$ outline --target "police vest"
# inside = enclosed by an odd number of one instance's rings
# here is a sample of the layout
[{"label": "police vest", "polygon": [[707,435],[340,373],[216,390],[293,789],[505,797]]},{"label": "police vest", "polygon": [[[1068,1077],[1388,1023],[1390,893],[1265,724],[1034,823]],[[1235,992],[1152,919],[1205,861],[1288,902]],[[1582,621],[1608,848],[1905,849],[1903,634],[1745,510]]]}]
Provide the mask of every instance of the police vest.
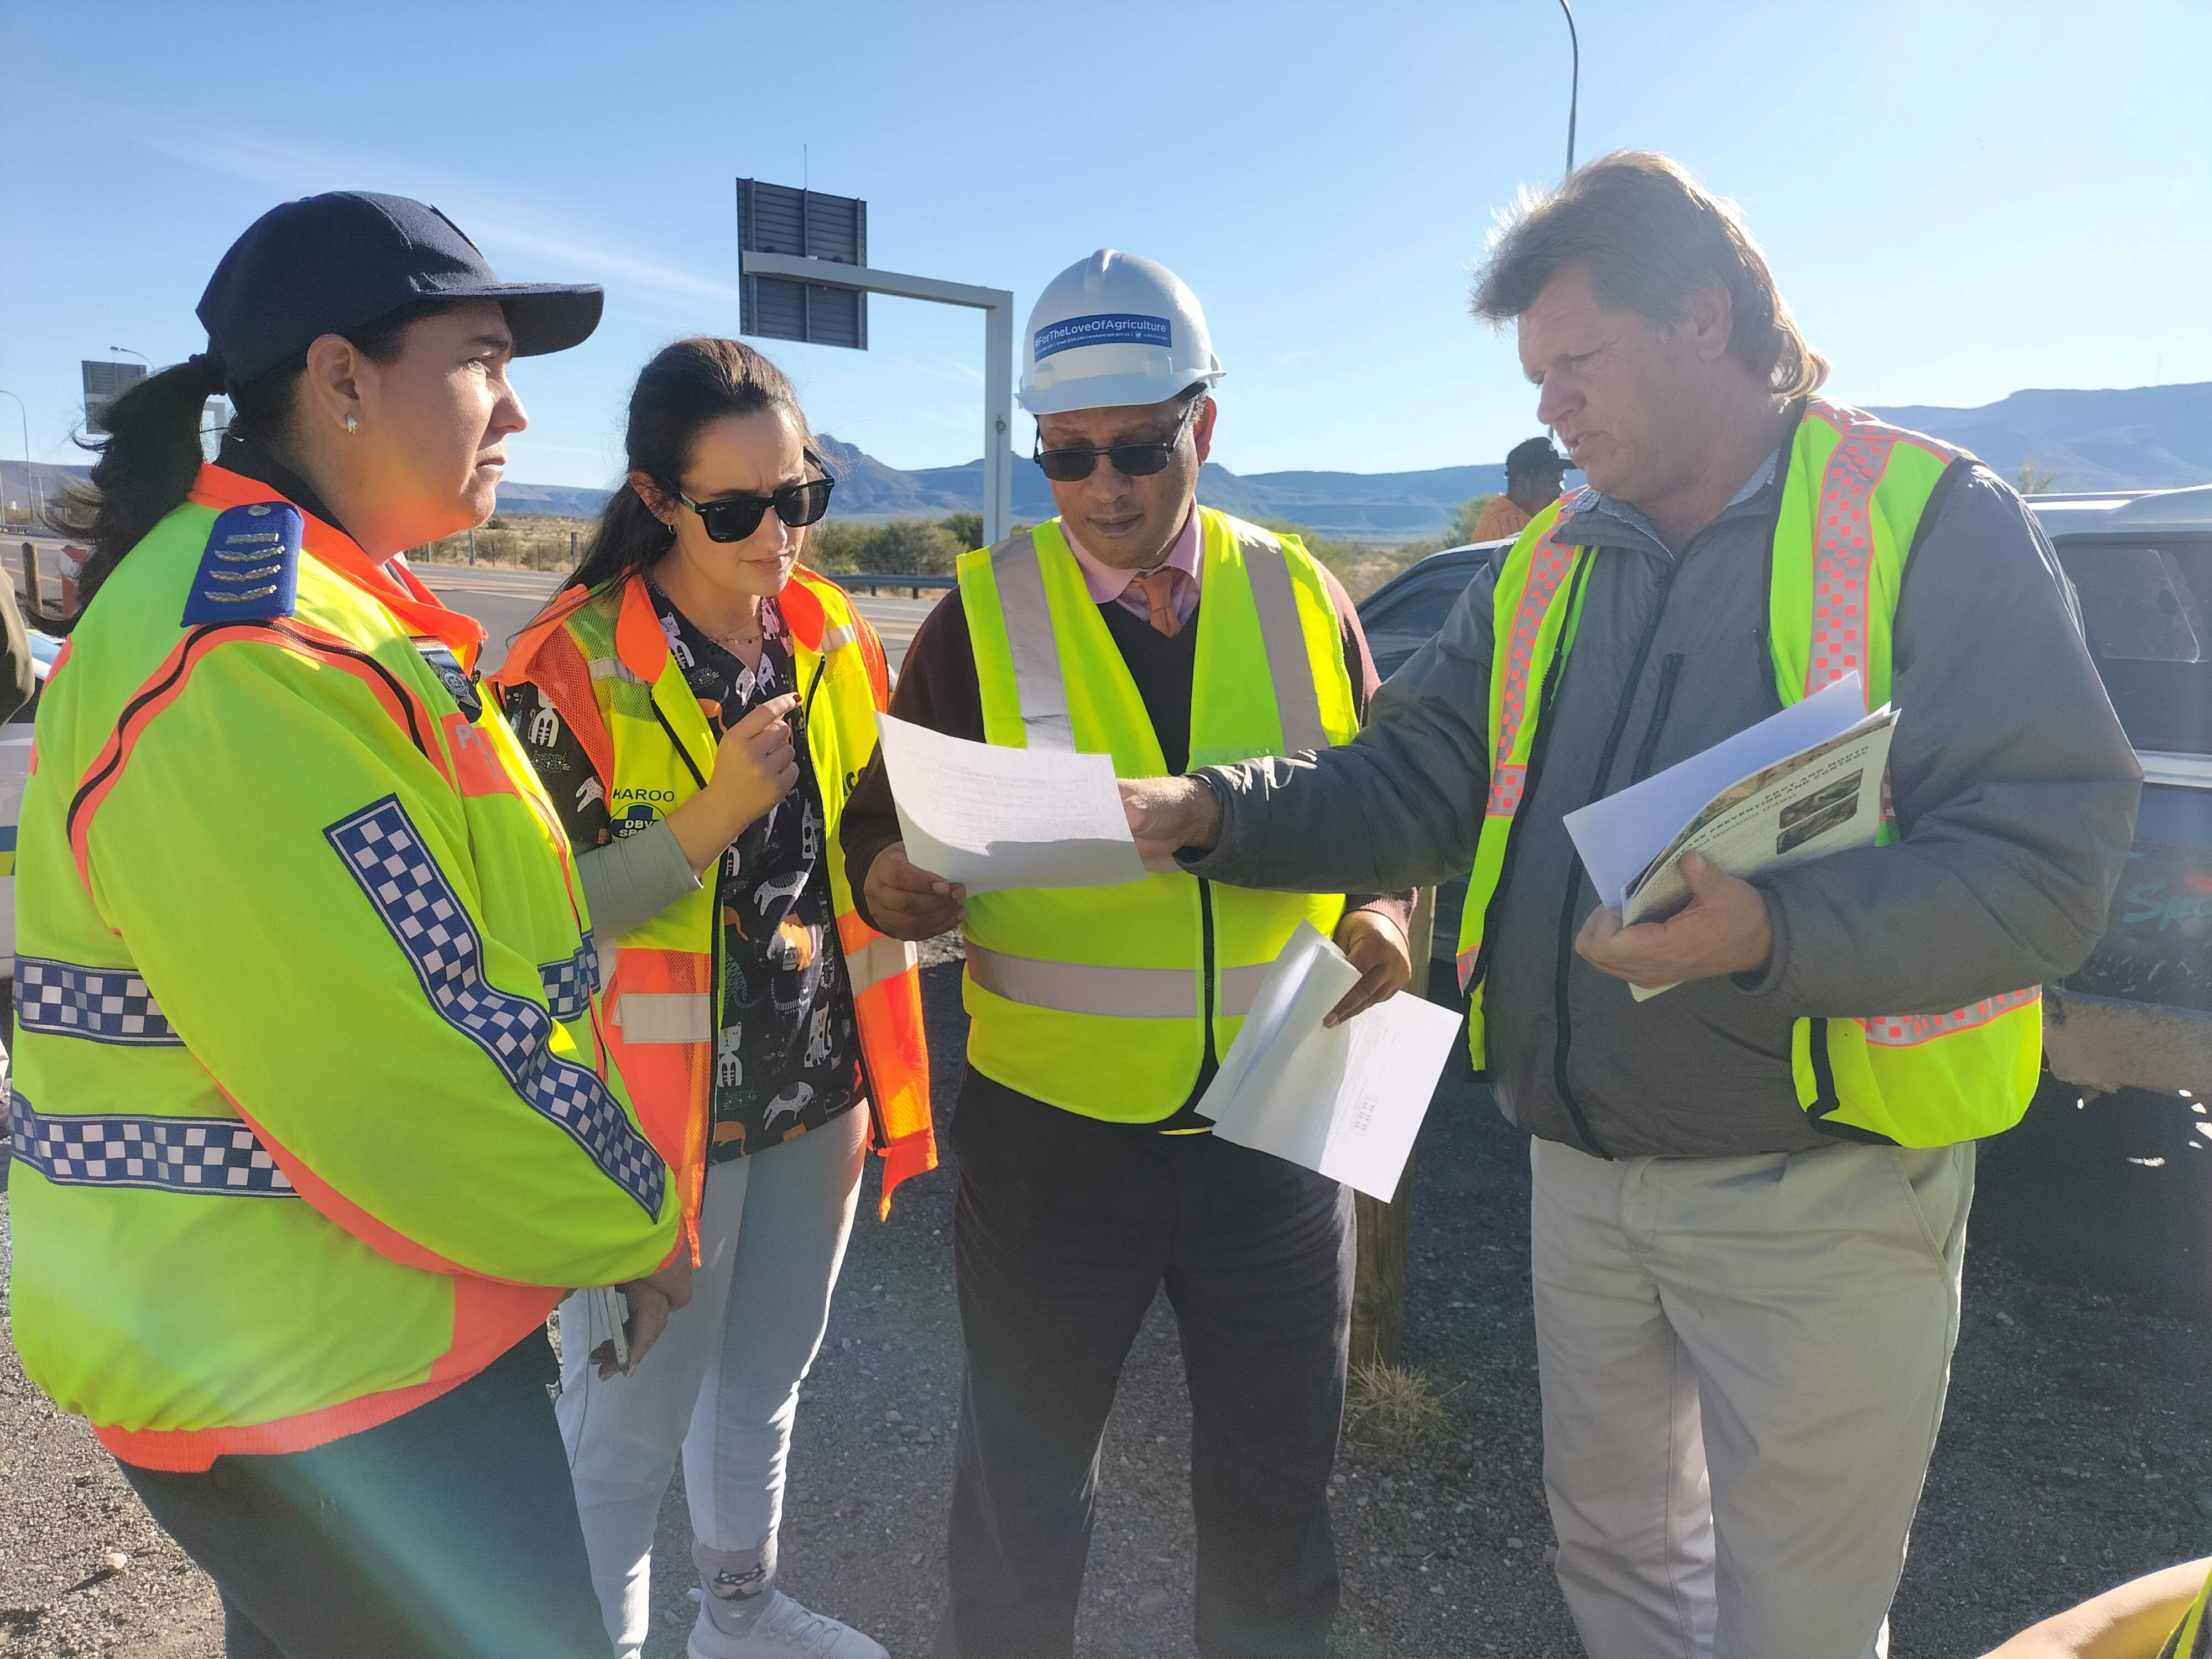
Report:
[{"label": "police vest", "polygon": [[[802,728],[826,817],[821,859],[830,879],[838,935],[854,1005],[875,1150],[884,1157],[883,1215],[899,1182],[936,1167],[916,952],[913,945],[873,932],[858,915],[848,882],[841,842],[844,803],[877,744],[876,713],[889,704],[889,671],[875,634],[842,589],[801,566],[778,599],[793,650]],[[493,681],[502,689],[526,684],[549,702],[584,746],[619,830],[641,826],[666,815],[703,787],[714,766],[718,741],[670,649],[642,576],[594,591],[568,588],[519,637]],[[724,933],[713,880],[617,939],[609,987],[609,1035],[649,1134],[678,1172],[688,1224],[695,1224],[706,1166],[722,991]]]},{"label": "police vest", "polygon": [[[1950,467],[1970,461],[1961,452],[1842,406],[1810,399],[1794,436],[1771,550],[1770,648],[1781,702],[1792,703],[1855,671],[1861,675],[1869,709],[1890,701],[1893,620],[1916,530],[1939,482]],[[1798,1102],[1817,1128],[1843,1138],[1917,1146],[1942,1146],[1998,1133],[2019,1121],[2036,1086],[2041,1053],[2040,987],[2026,987],[1946,1014],[1798,1018],[1793,1024],[1791,1066]],[[1504,561],[1495,592],[1488,723],[1491,769],[1487,802],[1462,922],[1458,959],[1462,987],[1471,994],[1470,1040],[1476,1068],[1487,1065],[1481,988],[1490,966],[1485,939],[1516,828],[1543,751],[1539,736],[1577,624],[1589,553],[1555,534],[1565,502],[1532,520]],[[1895,840],[1885,789],[1884,845]]]},{"label": "police vest", "polygon": [[[1093,1118],[1144,1123],[1172,1115],[1191,1095],[1208,1050],[1224,1054],[1267,973],[1302,920],[1329,935],[1345,908],[1342,895],[1297,895],[1226,888],[1181,873],[1152,873],[1140,883],[1081,889],[1031,889],[970,896],[965,932],[970,1063],[986,1076],[1030,1097]],[[1201,507],[1202,601],[1197,612],[1189,763],[1191,769],[1322,748],[1349,740],[1358,728],[1338,615],[1322,569],[1298,544]],[[1139,694],[1056,520],[959,561],[959,590],[972,641],[988,743],[1109,755],[1121,778],[1165,776],[1166,762]]]},{"label": "police vest", "polygon": [[297,1451],[389,1420],[455,1386],[535,1331],[566,1288],[617,1282],[653,1271],[673,1250],[678,1217],[666,1166],[641,1133],[596,1029],[597,957],[560,823],[514,737],[467,681],[482,629],[252,479],[211,465],[100,589],[45,688],[21,828],[12,1119],[13,1333],[29,1376],[130,1463],[203,1469],[218,1455]]}]

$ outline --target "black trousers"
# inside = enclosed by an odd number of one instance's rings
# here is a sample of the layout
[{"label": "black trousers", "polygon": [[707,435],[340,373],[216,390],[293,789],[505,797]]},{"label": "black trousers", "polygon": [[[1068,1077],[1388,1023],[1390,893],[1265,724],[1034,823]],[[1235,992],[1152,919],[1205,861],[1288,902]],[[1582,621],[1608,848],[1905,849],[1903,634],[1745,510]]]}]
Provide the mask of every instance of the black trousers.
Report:
[{"label": "black trousers", "polygon": [[1193,1411],[1192,1479],[1197,1536],[1195,1640],[1203,1659],[1304,1659],[1322,1655],[1340,1589],[1326,1494],[1340,1429],[1353,1263],[1350,1189],[1286,1162],[1214,1139],[1103,1123],[1032,1101],[970,1072],[951,1131],[959,1165],[954,1241],[967,1369],[951,1531],[949,1644],[958,1659],[1064,1659],[1072,1653],[1075,1616],[1093,1519],[1102,1435],[1122,1364],[1155,1293],[1164,1285],[1177,1320]]},{"label": "black trousers", "polygon": [[527,1338],[474,1378],[393,1421],[304,1452],[219,1457],[208,1471],[179,1474],[121,1466],[154,1517],[216,1583],[225,1607],[228,1659],[608,1659],[612,1651],[592,1583],[565,1454],[546,1389],[558,1375],[543,1333]]}]

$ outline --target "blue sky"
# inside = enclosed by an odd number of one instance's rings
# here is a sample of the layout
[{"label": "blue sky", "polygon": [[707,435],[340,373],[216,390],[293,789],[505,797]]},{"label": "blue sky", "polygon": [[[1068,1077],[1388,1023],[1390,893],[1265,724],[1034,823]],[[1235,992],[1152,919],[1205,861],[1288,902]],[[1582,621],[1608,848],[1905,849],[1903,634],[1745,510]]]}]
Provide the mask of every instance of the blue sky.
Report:
[{"label": "blue sky", "polygon": [[[1198,290],[1226,368],[1216,457],[1234,470],[1393,470],[1493,460],[1535,427],[1510,342],[1468,319],[1465,292],[1493,213],[1524,183],[1554,181],[1564,157],[1565,33],[1554,0],[1360,4],[148,4],[0,0],[0,385],[27,403],[34,458],[72,461],[79,361],[124,345],[166,363],[202,346],[191,306],[228,241],[276,200],[331,187],[393,190],[443,206],[508,277],[604,281],[607,320],[585,348],[519,368],[533,427],[510,444],[516,480],[601,484],[619,467],[621,409],[637,366],[669,337],[737,327],[734,178],[811,184],[869,199],[872,264],[1013,289],[1023,312],[1054,272],[1103,244],[1164,259]],[[2117,0],[2060,4],[1861,0],[1852,6],[1582,0],[1581,156],[1622,145],[1668,149],[1743,206],[1803,325],[1838,365],[1831,390],[1854,402],[1976,404],[2024,386],[2118,386],[2212,379],[2212,6]],[[775,343],[817,425],[900,466],[959,464],[981,452],[981,315],[877,299],[867,354]],[[0,455],[21,453],[15,406],[0,398]]]}]

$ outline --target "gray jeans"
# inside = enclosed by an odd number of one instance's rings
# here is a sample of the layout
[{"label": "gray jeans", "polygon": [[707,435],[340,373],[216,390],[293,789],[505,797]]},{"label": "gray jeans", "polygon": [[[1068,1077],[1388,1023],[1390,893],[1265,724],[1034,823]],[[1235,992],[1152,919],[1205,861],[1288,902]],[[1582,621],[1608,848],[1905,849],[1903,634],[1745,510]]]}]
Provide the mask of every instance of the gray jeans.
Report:
[{"label": "gray jeans", "polygon": [[713,1551],[764,1550],[780,1522],[786,1468],[801,1382],[822,1340],[833,1290],[855,1211],[869,1115],[863,1105],[791,1141],[708,1169],[700,1218],[702,1256],[690,1300],[632,1375],[600,1381],[586,1356],[609,1335],[592,1296],[574,1295],[562,1305],[563,1379],[557,1413],[567,1449],[595,1589],[619,1655],[634,1656],[648,1632],[650,1559],[658,1510],[681,1455],[695,1540]]}]

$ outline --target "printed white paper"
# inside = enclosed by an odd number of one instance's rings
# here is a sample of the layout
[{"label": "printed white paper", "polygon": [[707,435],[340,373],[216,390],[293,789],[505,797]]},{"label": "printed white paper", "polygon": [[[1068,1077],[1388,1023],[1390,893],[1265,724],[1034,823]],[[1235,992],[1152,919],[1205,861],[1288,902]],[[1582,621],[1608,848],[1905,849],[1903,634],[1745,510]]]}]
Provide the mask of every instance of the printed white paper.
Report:
[{"label": "printed white paper", "polygon": [[1225,1139],[1286,1158],[1388,1203],[1394,1195],[1433,1093],[1461,1029],[1459,1014],[1407,994],[1399,994],[1331,1030],[1322,1021],[1361,977],[1340,951],[1309,924],[1301,924],[1269,974],[1218,1073],[1196,1107]]},{"label": "printed white paper", "polygon": [[1146,873],[1126,823],[1110,756],[1008,748],[963,740],[879,713],[882,753],[894,795],[909,863],[977,894],[1023,888],[1063,888],[1116,884],[1146,879]]}]

